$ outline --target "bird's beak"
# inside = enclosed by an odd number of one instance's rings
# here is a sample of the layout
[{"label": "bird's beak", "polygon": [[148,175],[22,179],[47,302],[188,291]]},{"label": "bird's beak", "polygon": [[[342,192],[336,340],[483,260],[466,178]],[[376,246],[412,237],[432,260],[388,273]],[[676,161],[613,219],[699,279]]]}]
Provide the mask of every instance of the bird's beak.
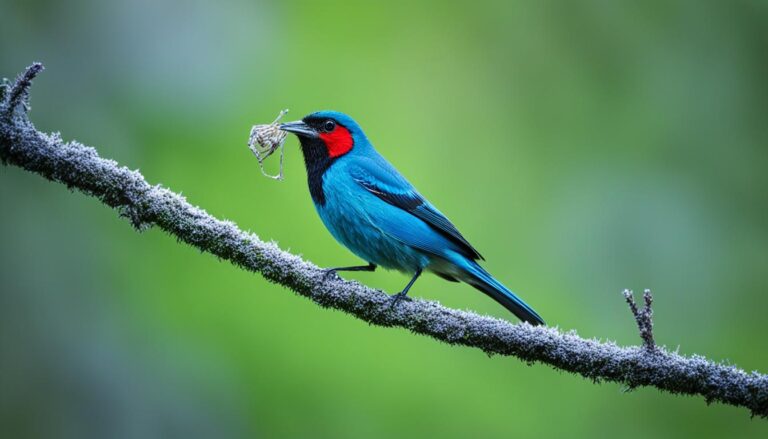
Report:
[{"label": "bird's beak", "polygon": [[293,133],[300,137],[317,138],[318,134],[314,129],[302,121],[296,121],[294,122],[289,122],[280,124],[279,129],[288,132]]}]

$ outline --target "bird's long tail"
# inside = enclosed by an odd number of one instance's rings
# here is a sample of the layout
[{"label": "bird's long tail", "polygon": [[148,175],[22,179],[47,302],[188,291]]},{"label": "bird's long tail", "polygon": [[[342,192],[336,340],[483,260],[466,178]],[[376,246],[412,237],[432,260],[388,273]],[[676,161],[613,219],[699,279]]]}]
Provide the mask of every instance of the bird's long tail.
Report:
[{"label": "bird's long tail", "polygon": [[498,281],[480,266],[476,262],[463,258],[460,264],[466,274],[462,280],[488,295],[510,311],[522,320],[534,325],[541,325],[545,323],[541,317],[528,305],[515,294]]}]

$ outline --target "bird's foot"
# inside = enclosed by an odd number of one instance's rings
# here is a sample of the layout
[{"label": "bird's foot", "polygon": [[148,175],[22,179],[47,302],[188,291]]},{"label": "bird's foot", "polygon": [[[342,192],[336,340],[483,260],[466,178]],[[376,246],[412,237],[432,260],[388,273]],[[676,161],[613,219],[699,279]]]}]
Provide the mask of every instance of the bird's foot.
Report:
[{"label": "bird's foot", "polygon": [[328,269],[324,269],[322,270],[323,274],[323,281],[327,281],[328,279],[332,277],[339,278],[338,274],[337,273],[338,270],[334,268],[330,268]]},{"label": "bird's foot", "polygon": [[321,270],[324,272],[323,279],[326,282],[330,276],[334,275],[338,279],[339,277],[337,273],[340,271],[363,272],[374,272],[378,265],[371,263],[367,265],[363,266],[355,266],[337,267],[325,269]]},{"label": "bird's foot", "polygon": [[397,306],[401,301],[410,302],[414,299],[410,298],[407,294],[407,290],[399,293],[390,296],[391,298],[390,308]]}]

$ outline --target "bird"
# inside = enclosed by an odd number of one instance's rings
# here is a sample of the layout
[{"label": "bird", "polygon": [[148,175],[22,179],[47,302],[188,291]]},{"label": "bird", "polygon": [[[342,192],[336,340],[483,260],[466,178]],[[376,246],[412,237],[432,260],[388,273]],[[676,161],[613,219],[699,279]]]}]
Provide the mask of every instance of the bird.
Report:
[{"label": "bird", "polygon": [[425,270],[452,282],[465,282],[489,296],[510,311],[521,320],[532,325],[541,325],[545,322],[532,308],[479,265],[478,261],[484,259],[456,228],[452,222],[414,188],[374,147],[358,123],[346,114],[335,111],[316,111],[298,121],[281,123],[279,129],[298,137],[306,168],[310,195],[321,220],[335,239],[368,264],[357,266],[347,266],[326,269],[326,275],[344,271],[374,271],[379,267],[409,274],[411,278],[402,291],[393,295],[392,305],[411,300],[407,294]]}]

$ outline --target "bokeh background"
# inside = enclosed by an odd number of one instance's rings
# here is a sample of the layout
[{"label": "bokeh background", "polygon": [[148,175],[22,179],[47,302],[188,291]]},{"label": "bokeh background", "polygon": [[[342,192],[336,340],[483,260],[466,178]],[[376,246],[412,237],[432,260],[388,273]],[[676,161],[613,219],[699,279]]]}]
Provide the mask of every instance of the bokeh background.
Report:
[{"label": "bokeh background", "polygon": [[[12,77],[34,60],[48,67],[32,88],[32,117],[39,128],[77,139],[187,197],[192,202],[322,266],[356,264],[355,257],[333,241],[313,211],[295,138],[286,144],[286,180],[280,183],[262,177],[245,143],[251,124],[270,122],[281,108],[290,108],[289,120],[319,109],[337,109],[355,116],[379,150],[451,219],[487,258],[486,267],[537,309],[549,323],[591,337],[637,345],[639,337],[620,290],[653,288],[657,342],[686,354],[695,353],[768,373],[768,28],[768,4],[764,1],[610,1],[338,2],[18,0],[3,0],[0,11],[0,76]],[[319,437],[768,437],[768,421],[750,418],[748,411],[645,389],[632,391],[469,349],[444,345],[402,330],[373,327],[341,313],[323,309],[281,288],[189,247],[155,229],[139,234],[100,203],[16,168],[0,167],[0,436],[11,438]],[[506,311],[472,288],[428,276],[418,282],[414,295],[512,320]],[[394,271],[351,276],[373,286],[396,292],[408,279]]]}]

